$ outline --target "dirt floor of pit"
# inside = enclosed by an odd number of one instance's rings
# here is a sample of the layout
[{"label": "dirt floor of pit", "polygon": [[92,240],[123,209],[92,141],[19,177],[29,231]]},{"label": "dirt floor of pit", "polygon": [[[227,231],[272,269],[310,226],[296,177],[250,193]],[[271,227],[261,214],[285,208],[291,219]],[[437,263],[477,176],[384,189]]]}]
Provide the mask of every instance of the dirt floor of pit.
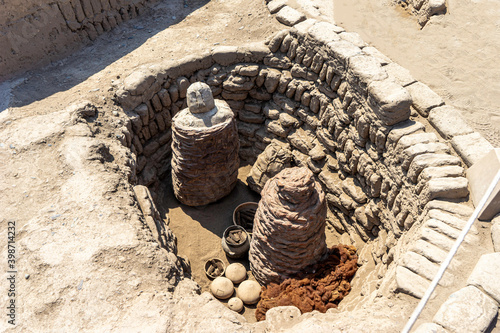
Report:
[{"label": "dirt floor of pit", "polygon": [[[179,255],[189,259],[191,266],[191,276],[200,286],[203,291],[208,291],[212,280],[207,277],[204,270],[204,265],[207,260],[213,258],[218,258],[224,261],[225,265],[235,262],[242,263],[247,269],[249,279],[253,279],[249,266],[248,256],[238,259],[231,259],[226,256],[221,246],[221,237],[225,229],[233,224],[232,215],[235,208],[242,203],[252,201],[256,202],[260,201],[260,195],[250,190],[246,181],[247,176],[251,170],[251,165],[242,165],[239,169],[238,176],[239,180],[234,190],[227,196],[215,203],[199,207],[191,207],[181,204],[174,196],[171,180],[168,176],[163,180],[156,204],[162,215],[168,214],[170,218],[170,227],[176,236]],[[250,322],[255,322],[255,306],[246,306],[242,315]],[[335,233],[326,229],[327,245],[331,246],[339,243]]]}]

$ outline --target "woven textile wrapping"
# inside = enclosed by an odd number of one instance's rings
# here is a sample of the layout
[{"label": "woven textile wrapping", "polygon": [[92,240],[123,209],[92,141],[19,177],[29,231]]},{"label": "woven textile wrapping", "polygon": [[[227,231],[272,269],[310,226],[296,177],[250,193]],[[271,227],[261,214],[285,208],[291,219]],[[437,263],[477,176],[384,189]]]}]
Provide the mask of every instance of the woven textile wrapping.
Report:
[{"label": "woven textile wrapping", "polygon": [[253,275],[259,283],[266,285],[271,282],[279,283],[295,275],[308,266],[320,260],[326,252],[325,222],[327,209],[324,193],[319,182],[315,180],[312,172],[307,168],[294,167],[283,170],[267,182],[261,193],[262,197],[259,203],[254,221],[253,234],[249,254],[250,265]]},{"label": "woven textile wrapping", "polygon": [[191,206],[200,206],[214,202],[229,194],[236,185],[239,162],[238,152],[239,148],[239,142],[236,124],[233,117],[225,122],[209,127],[196,128],[181,126],[174,121],[172,125],[172,180],[175,197],[182,203]]}]

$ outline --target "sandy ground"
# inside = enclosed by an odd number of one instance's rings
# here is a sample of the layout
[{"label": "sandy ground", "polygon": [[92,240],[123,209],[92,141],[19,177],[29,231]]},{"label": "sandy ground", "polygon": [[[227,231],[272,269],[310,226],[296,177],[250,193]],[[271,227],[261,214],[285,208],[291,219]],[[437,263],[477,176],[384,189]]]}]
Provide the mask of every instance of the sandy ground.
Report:
[{"label": "sandy ground", "polygon": [[[129,73],[139,66],[184,56],[190,49],[209,48],[219,45],[237,45],[260,40],[283,28],[269,14],[263,3],[237,0],[187,1],[187,8],[183,0],[169,0],[149,14],[126,23],[108,34],[102,35],[91,45],[69,57],[0,84],[0,111],[9,106],[7,111],[0,112],[0,185],[0,222],[15,217],[20,227],[41,209],[47,207],[47,214],[57,214],[50,206],[62,202],[61,185],[69,176],[55,148],[64,134],[58,132],[59,123],[66,121],[57,113],[76,100],[89,99],[100,107],[113,108],[111,99],[113,82]],[[375,46],[395,61],[411,71],[415,78],[427,84],[444,98],[446,102],[458,107],[471,124],[496,146],[500,146],[500,112],[497,108],[500,71],[496,58],[500,50],[500,8],[495,7],[496,1],[484,1],[449,0],[449,13],[441,17],[435,17],[421,31],[414,18],[388,5],[385,0],[334,0],[335,23],[361,35],[365,41]],[[203,264],[206,259],[216,257],[227,260],[220,246],[220,237],[225,228],[231,224],[232,210],[241,202],[259,199],[243,184],[249,170],[247,166],[240,170],[240,183],[231,195],[217,203],[201,209],[180,206],[166,189],[158,207],[170,213],[171,227],[178,238],[179,253],[191,259],[193,277],[206,291],[210,282],[203,273]],[[39,123],[38,130],[51,130],[54,134],[50,141],[24,146],[16,144],[16,135],[29,136],[31,129],[23,133],[8,132],[11,125],[21,128],[24,121],[27,129],[39,119],[26,116],[49,115],[50,124]],[[332,11],[332,1],[314,1],[328,12]],[[244,315],[250,320],[254,315],[248,308]]]},{"label": "sandy ground", "polygon": [[439,16],[434,16],[422,30],[414,17],[390,4],[388,0],[334,0],[334,15],[336,23],[347,30],[359,33],[364,40],[377,48],[391,59],[409,70],[416,79],[428,85],[448,103],[461,110],[462,114],[475,129],[480,132],[496,147],[500,147],[500,110],[498,106],[500,101],[500,67],[497,59],[500,52],[500,7],[497,0],[447,0],[448,14]]},{"label": "sandy ground", "polygon": [[[176,236],[179,255],[188,258],[191,264],[191,276],[200,286],[203,291],[210,291],[211,279],[206,276],[204,269],[204,265],[207,260],[214,258],[219,258],[227,265],[236,262],[242,263],[247,269],[249,278],[252,279],[247,255],[239,259],[231,259],[226,256],[221,246],[221,237],[225,229],[233,224],[232,217],[233,211],[239,204],[251,201],[256,202],[260,201],[260,195],[250,190],[246,182],[246,178],[251,168],[251,165],[242,165],[239,170],[238,176],[239,180],[234,190],[227,196],[215,203],[199,207],[191,207],[181,204],[174,196],[170,177],[166,177],[156,206],[163,214],[167,213],[170,218],[170,227]],[[242,314],[251,322],[255,322],[255,306],[247,306]]]}]

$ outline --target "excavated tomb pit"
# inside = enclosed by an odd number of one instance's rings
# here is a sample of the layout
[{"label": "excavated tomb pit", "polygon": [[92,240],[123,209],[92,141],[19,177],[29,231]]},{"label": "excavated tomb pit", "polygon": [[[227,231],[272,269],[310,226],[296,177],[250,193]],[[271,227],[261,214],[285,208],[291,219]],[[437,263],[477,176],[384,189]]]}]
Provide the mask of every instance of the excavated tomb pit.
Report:
[{"label": "excavated tomb pit", "polygon": [[[420,229],[429,217],[466,211],[469,192],[463,164],[447,143],[434,132],[425,119],[412,112],[416,106],[404,85],[384,69],[390,62],[371,47],[361,48],[338,37],[338,27],[324,22],[311,23],[307,21],[276,34],[266,42],[251,44],[244,47],[219,46],[208,52],[198,52],[177,61],[140,68],[124,79],[116,95],[116,101],[126,112],[130,120],[118,137],[133,153],[130,182],[137,187],[147,186],[159,212],[169,224],[161,228],[171,229],[178,239],[178,254],[190,260],[191,277],[207,292],[210,281],[202,271],[206,259],[217,257],[229,263],[220,245],[221,234],[231,224],[234,207],[246,201],[259,201],[259,195],[248,188],[247,177],[256,162],[261,170],[295,165],[309,168],[323,187],[328,204],[327,225],[327,244],[353,244],[358,250],[359,268],[352,282],[352,291],[340,305],[339,310],[352,310],[363,304],[371,304],[377,298],[397,294],[400,300],[411,308],[417,300],[404,294],[420,298],[422,290],[408,285],[419,272],[406,258],[408,252],[433,261],[424,248],[414,246],[431,240],[420,235]],[[170,170],[172,131],[172,117],[186,107],[186,90],[193,82],[205,82],[210,86],[215,99],[225,100],[236,115],[240,146],[239,182],[231,194],[215,203],[200,207],[189,207],[180,204],[173,195]],[[254,307],[248,307],[243,315],[252,322]],[[150,228],[158,228],[158,219]]]}]

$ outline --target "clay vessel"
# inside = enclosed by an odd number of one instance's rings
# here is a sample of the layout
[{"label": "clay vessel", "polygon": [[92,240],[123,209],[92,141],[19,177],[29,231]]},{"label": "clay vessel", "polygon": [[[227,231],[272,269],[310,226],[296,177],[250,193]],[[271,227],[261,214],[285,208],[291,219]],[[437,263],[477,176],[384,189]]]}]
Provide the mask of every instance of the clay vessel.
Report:
[{"label": "clay vessel", "polygon": [[[249,249],[250,245],[250,238],[248,234],[245,229],[239,226],[232,225],[225,230],[222,237],[221,244],[224,251],[229,258],[235,259],[240,258],[246,255]],[[244,238],[240,244],[234,244],[229,237],[231,232],[238,230],[240,231]]]}]

